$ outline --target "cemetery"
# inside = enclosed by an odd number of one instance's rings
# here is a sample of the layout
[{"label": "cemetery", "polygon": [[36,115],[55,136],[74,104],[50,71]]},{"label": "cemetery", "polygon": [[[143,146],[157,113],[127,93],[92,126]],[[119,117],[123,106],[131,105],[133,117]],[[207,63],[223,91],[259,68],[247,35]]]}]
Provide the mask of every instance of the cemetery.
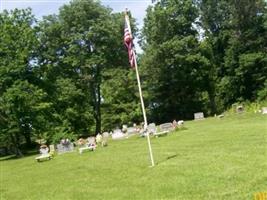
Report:
[{"label": "cemetery", "polygon": [[194,200],[267,200],[267,33],[267,0],[218,1],[210,0],[26,0],[0,0],[0,200]]},{"label": "cemetery", "polygon": [[[1,181],[5,183],[1,188],[2,199],[42,199],[44,195],[48,199],[86,199],[89,194],[97,199],[101,192],[99,199],[180,199],[195,198],[204,200],[209,199],[250,199],[258,191],[264,190],[265,181],[262,175],[264,174],[265,156],[266,116],[259,113],[242,115],[236,114],[228,114],[220,120],[216,117],[199,121],[185,121],[186,130],[176,130],[164,137],[151,137],[151,143],[153,147],[156,165],[152,170],[148,167],[148,160],[146,140],[137,134],[127,139],[113,140],[109,133],[105,133],[108,138],[108,147],[102,147],[101,142],[97,144],[95,151],[84,152],[80,155],[78,145],[72,151],[65,153],[59,152],[49,161],[35,162],[36,155],[27,156],[17,159],[1,158]],[[191,188],[199,188],[197,193],[191,193]],[[218,193],[209,192],[215,188],[222,192]],[[34,177],[41,179],[41,182],[32,181]],[[169,126],[162,125],[162,132]],[[256,189],[250,182],[258,185]],[[154,130],[153,123],[150,129]],[[52,191],[47,185],[52,186]]]}]

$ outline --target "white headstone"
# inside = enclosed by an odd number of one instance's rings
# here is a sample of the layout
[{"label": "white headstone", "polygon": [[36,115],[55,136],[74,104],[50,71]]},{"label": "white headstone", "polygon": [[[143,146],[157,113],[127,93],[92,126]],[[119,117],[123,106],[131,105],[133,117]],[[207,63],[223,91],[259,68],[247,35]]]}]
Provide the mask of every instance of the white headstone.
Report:
[{"label": "white headstone", "polygon": [[102,135],[98,133],[96,136],[96,143],[98,144],[102,142]]},{"label": "white headstone", "polygon": [[178,126],[182,126],[184,123],[184,121],[182,120],[180,120],[177,122]]},{"label": "white headstone", "polygon": [[108,132],[104,132],[103,134],[103,138],[108,138],[110,134]]},{"label": "white headstone", "polygon": [[195,120],[199,120],[204,119],[204,113],[202,112],[197,112],[199,113],[194,113],[194,118]]},{"label": "white headstone", "polygon": [[137,133],[137,131],[135,127],[131,127],[127,128],[127,133],[129,134],[133,134]]},{"label": "white headstone", "polygon": [[117,139],[121,139],[125,137],[125,133],[124,135],[122,131],[121,130],[121,129],[116,129],[113,131],[112,138],[112,139],[116,140]]},{"label": "white headstone", "polygon": [[267,107],[262,107],[262,114],[267,114]]},{"label": "white headstone", "polygon": [[122,125],[122,132],[126,133],[127,131],[127,125]]},{"label": "white headstone", "polygon": [[157,129],[156,131],[156,124],[154,123],[150,123],[147,128],[149,134],[152,133],[152,134],[156,133]]}]

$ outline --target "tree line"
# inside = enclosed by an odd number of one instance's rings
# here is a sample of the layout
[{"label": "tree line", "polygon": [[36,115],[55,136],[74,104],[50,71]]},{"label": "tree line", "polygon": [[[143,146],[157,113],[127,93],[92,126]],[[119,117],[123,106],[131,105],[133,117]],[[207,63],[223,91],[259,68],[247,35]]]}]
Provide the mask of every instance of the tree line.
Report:
[{"label": "tree line", "polygon": [[[43,138],[49,143],[54,143],[65,137],[72,139],[114,129],[123,124],[142,123],[142,116],[134,70],[130,69],[126,50],[123,45],[124,13],[117,13],[95,1],[74,0],[61,7],[58,14],[46,16],[38,21],[29,9],[0,12],[0,146],[14,149],[17,155],[21,155],[21,144],[29,146],[37,139]],[[148,113],[148,121],[158,123],[170,121],[174,119],[191,119],[194,112],[201,111],[208,115],[222,112],[234,103],[244,101],[265,101],[267,96],[267,21],[266,2],[259,0],[254,1],[246,0],[217,1],[211,0],[164,0],[153,3],[148,9],[141,32],[138,36],[134,19],[132,19],[132,29],[143,50],[138,59],[145,102]]]}]

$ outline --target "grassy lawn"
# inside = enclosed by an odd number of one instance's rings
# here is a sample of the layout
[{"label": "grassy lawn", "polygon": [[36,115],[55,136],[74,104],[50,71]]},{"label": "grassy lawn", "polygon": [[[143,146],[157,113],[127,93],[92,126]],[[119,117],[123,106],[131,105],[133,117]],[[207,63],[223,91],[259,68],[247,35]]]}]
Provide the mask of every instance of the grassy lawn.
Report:
[{"label": "grassy lawn", "polygon": [[76,152],[57,155],[53,160],[37,163],[34,156],[30,156],[19,159],[1,160],[1,185],[0,190],[1,200],[20,200],[24,199],[41,200],[57,199],[61,200],[98,199],[121,199],[125,200],[132,199],[141,200],[145,199],[154,200],[159,199],[196,200],[254,200],[254,193],[267,191],[267,116],[256,114],[226,116],[222,119],[212,118],[200,121],[191,121],[185,123],[186,130],[179,131],[169,135],[151,140],[156,166],[152,168],[148,167],[150,163],[147,146],[145,138],[133,137],[126,140],[116,141],[110,141],[108,147],[98,149],[94,152],[86,152],[81,155]]}]

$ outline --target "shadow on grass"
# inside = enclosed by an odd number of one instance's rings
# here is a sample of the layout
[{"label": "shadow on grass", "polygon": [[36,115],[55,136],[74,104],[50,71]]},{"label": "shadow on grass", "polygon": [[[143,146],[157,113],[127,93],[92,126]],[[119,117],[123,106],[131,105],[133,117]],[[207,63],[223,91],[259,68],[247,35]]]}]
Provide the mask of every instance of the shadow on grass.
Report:
[{"label": "shadow on grass", "polygon": [[176,127],[174,131],[181,131],[188,130],[188,128],[183,126],[181,127]]},{"label": "shadow on grass", "polygon": [[173,155],[167,157],[167,158],[160,161],[155,164],[158,165],[159,165],[169,160],[177,157],[178,155],[179,154],[175,154]]},{"label": "shadow on grass", "polygon": [[13,154],[14,155],[9,155],[1,157],[0,156],[0,161],[14,160],[23,158],[28,157],[33,155],[37,155],[39,153],[35,150],[30,150],[32,151],[23,152],[23,156],[20,157]]}]

